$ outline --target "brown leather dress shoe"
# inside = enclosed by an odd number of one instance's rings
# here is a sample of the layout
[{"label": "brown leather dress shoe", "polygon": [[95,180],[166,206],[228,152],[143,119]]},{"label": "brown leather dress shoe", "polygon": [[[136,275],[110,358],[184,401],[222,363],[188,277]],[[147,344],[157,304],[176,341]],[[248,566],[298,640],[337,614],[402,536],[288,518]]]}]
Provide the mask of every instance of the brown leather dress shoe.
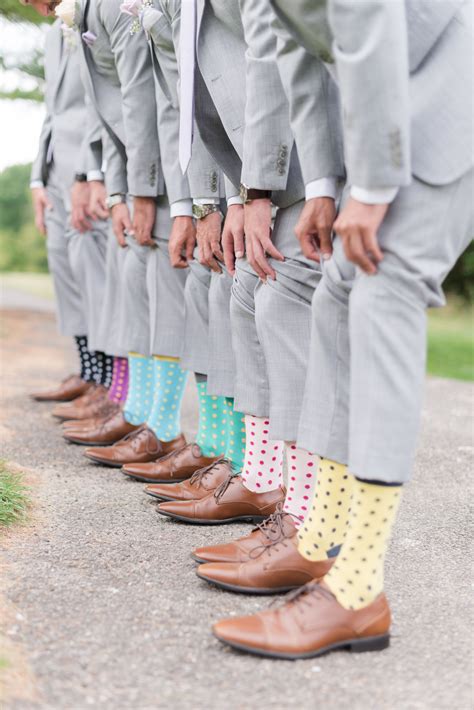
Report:
[{"label": "brown leather dress shoe", "polygon": [[110,446],[121,440],[126,436],[138,430],[142,425],[135,425],[131,424],[125,420],[123,412],[120,409],[103,419],[92,420],[92,425],[88,428],[79,427],[74,429],[70,428],[63,431],[63,436],[67,441],[78,444],[92,446]]},{"label": "brown leather dress shoe", "polygon": [[160,514],[177,520],[194,524],[213,525],[222,524],[237,521],[260,522],[276,510],[277,504],[284,500],[285,491],[282,487],[270,492],[256,493],[250,491],[244,486],[240,476],[230,475],[216,490],[199,500],[166,502],[159,505],[157,510]]},{"label": "brown leather dress shoe", "polygon": [[94,385],[82,396],[69,403],[57,405],[52,411],[52,415],[62,420],[85,419],[97,415],[97,407],[100,407],[105,401],[109,403],[108,396],[108,391],[103,385]]},{"label": "brown leather dress shoe", "polygon": [[93,461],[106,466],[121,468],[125,463],[141,463],[154,461],[160,457],[185,446],[186,442],[183,434],[169,442],[162,442],[155,435],[146,425],[142,425],[137,429],[123,438],[111,447],[87,449],[84,453],[85,456]]},{"label": "brown leather dress shoe", "polygon": [[62,381],[60,385],[55,389],[43,392],[31,393],[31,398],[37,401],[52,402],[68,402],[86,393],[93,385],[91,382],[86,382],[77,375],[71,375]]},{"label": "brown leather dress shoe", "polygon": [[203,455],[199,445],[192,443],[162,458],[155,462],[142,464],[128,465],[124,466],[123,473],[139,481],[150,483],[170,484],[181,482],[190,478],[196,471],[214,464],[221,457],[207,457]]},{"label": "brown leather dress shoe", "polygon": [[224,563],[234,563],[243,562],[249,559],[250,554],[253,549],[270,545],[282,539],[289,539],[296,535],[297,529],[291,515],[283,511],[283,506],[279,505],[274,513],[267,518],[261,523],[248,535],[231,542],[214,546],[197,548],[191,555],[196,562],[203,563],[209,562]]},{"label": "brown leather dress shoe", "polygon": [[197,500],[203,498],[212,492],[228,478],[232,471],[231,463],[225,459],[222,459],[205,468],[195,472],[190,479],[176,484],[154,484],[146,486],[144,490],[147,494],[163,501],[178,501]]},{"label": "brown leather dress shoe", "polygon": [[294,535],[290,540],[284,538],[279,541],[251,549],[248,561],[233,563],[206,563],[199,566],[196,571],[198,576],[202,579],[217,587],[233,592],[262,595],[284,593],[308,583],[313,580],[320,580],[329,570],[334,560],[327,560],[312,562],[303,557],[297,550],[297,539]]},{"label": "brown leather dress shoe", "polygon": [[383,592],[368,606],[358,610],[345,610],[325,585],[313,582],[289,594],[283,606],[248,616],[223,620],[213,626],[214,635],[225,644],[242,651],[261,656],[292,660],[315,657],[334,650],[369,651],[382,650],[389,646],[389,633],[391,617],[387,600]]}]

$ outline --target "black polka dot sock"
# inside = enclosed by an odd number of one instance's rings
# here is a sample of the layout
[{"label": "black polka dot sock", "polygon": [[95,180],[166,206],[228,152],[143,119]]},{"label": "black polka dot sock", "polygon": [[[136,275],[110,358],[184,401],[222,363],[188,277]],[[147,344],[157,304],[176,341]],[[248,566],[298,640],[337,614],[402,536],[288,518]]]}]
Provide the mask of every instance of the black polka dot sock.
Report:
[{"label": "black polka dot sock", "polygon": [[[348,522],[351,505],[351,496],[354,477],[348,474],[347,467],[329,459],[321,458],[319,462],[316,482],[313,497],[307,514],[298,532],[299,543],[298,548],[301,555],[312,561],[323,560],[337,555],[340,548],[348,532]],[[304,471],[297,470],[295,476],[304,475]]]},{"label": "black polka dot sock", "polygon": [[376,484],[358,480],[354,478],[354,482],[349,519],[348,533],[337,560],[324,580],[341,605],[347,609],[358,609],[368,605],[384,590],[384,562],[390,536],[401,499],[402,487]]},{"label": "black polka dot sock", "polygon": [[88,346],[88,341],[87,336],[76,336],[75,339],[80,361],[80,378],[88,382],[96,382],[95,375],[97,368],[95,354],[89,351]]},{"label": "black polka dot sock", "polygon": [[113,376],[113,357],[109,356],[102,352],[96,351],[94,354],[96,359],[98,368],[97,372],[97,376],[96,383],[104,385],[107,389],[111,387]]}]

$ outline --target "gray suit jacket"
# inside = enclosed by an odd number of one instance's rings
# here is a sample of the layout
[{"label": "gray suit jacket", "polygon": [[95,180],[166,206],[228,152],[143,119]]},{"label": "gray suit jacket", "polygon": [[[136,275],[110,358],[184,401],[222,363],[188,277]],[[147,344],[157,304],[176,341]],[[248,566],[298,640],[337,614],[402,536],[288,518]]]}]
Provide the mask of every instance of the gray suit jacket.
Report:
[{"label": "gray suit jacket", "polygon": [[64,46],[61,28],[61,21],[57,19],[48,32],[45,43],[46,105],[46,114],[40,137],[38,153],[32,167],[31,180],[47,183],[49,167],[53,159],[60,178],[67,185],[72,184],[75,172],[87,172],[91,170],[100,170],[102,161],[102,127],[94,110],[90,106],[86,107],[84,87],[80,75],[80,41],[77,37],[77,47]]},{"label": "gray suit jacket", "polygon": [[[345,158],[350,183],[369,188],[408,185],[412,174],[429,184],[448,184],[464,174],[472,165],[472,88],[473,84],[472,61],[473,42],[472,19],[472,3],[467,0],[328,0],[271,0],[274,7],[298,40],[311,52],[326,59],[331,48],[335,62],[343,109]],[[327,9],[330,31],[326,19]]]},{"label": "gray suit jacket", "polygon": [[[182,177],[178,159],[179,141],[179,45],[181,0],[155,0],[155,8],[146,12],[144,18],[144,26],[150,37],[152,44],[156,77],[162,91],[168,98],[169,103],[176,109],[176,116],[172,118],[169,111],[170,123],[173,119],[173,140],[169,139],[170,157]],[[192,158],[185,178],[188,184],[190,195],[195,198],[217,198],[225,195],[223,175],[217,163],[207,150],[197,130],[194,136]],[[238,188],[230,189],[231,195],[238,194]],[[162,126],[160,132],[160,140],[163,145],[161,134]]]},{"label": "gray suit jacket", "polygon": [[[81,32],[90,31],[96,38],[90,47],[83,43],[87,80],[86,88],[97,110],[110,139],[107,149],[108,164],[114,165],[113,180],[117,185],[127,183],[129,194],[137,196],[157,196],[165,193],[165,185],[160,159],[157,125],[157,114],[152,67],[149,49],[142,33],[130,34],[130,17],[120,12],[120,0],[83,0],[83,10]],[[120,156],[121,162],[113,153],[113,145]],[[109,175],[106,179],[108,190],[111,183]],[[118,175],[120,163],[122,167],[122,175]]]},{"label": "gray suit jacket", "polygon": [[249,186],[273,191],[272,199],[278,206],[289,206],[304,197],[304,187],[289,119],[289,107],[280,78],[276,60],[276,38],[271,29],[272,11],[266,3],[249,0],[198,0],[197,70],[195,80],[195,100],[196,118],[202,139],[233,184],[237,184],[241,181]]}]

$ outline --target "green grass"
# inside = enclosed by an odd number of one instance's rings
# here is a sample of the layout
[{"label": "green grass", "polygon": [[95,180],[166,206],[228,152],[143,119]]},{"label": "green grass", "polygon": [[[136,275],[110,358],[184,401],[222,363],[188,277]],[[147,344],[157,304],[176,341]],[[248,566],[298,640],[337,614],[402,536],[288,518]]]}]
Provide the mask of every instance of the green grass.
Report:
[{"label": "green grass", "polygon": [[54,297],[54,292],[52,280],[50,274],[19,272],[0,273],[0,287],[9,288],[36,296],[52,300]]},{"label": "green grass", "polygon": [[26,486],[23,483],[21,474],[9,470],[5,462],[0,462],[0,528],[8,526],[15,523],[24,521],[30,504],[30,500]]},{"label": "green grass", "polygon": [[446,308],[429,311],[428,332],[428,361],[427,368],[430,375],[469,381],[474,381],[474,313],[472,307],[462,306],[453,300]]}]

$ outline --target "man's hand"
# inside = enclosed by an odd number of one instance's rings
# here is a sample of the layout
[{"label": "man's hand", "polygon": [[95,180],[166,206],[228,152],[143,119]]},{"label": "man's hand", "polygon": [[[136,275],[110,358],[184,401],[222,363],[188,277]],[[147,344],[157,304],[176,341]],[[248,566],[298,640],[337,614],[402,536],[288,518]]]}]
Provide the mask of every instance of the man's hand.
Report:
[{"label": "man's hand", "polygon": [[222,233],[222,247],[224,255],[224,262],[229,273],[234,276],[235,270],[235,259],[243,257],[245,252],[244,231],[244,209],[242,205],[236,204],[230,206],[228,209]]},{"label": "man's hand", "polygon": [[192,217],[184,216],[178,216],[173,219],[173,224],[169,240],[169,248],[170,262],[173,267],[183,269],[188,267],[190,262],[193,258],[193,253],[196,242],[196,231]]},{"label": "man's hand", "polygon": [[156,202],[154,197],[134,197],[133,232],[137,243],[143,246],[152,246],[154,243],[152,237],[152,232],[155,221],[156,213]]},{"label": "man's hand", "polygon": [[212,270],[218,273],[222,273],[222,270],[217,260],[223,261],[224,257],[221,246],[221,225],[222,217],[220,212],[214,212],[197,221],[197,241],[199,249],[199,262],[204,265],[208,265]]},{"label": "man's hand", "polygon": [[46,236],[46,228],[44,216],[45,210],[51,210],[54,208],[48,198],[46,190],[44,187],[37,187],[32,189],[32,197],[36,227],[42,236]]},{"label": "man's hand", "polygon": [[276,273],[270,265],[265,255],[268,255],[279,261],[284,261],[284,256],[276,249],[271,240],[271,224],[272,214],[271,201],[268,199],[258,199],[249,203],[244,206],[244,225],[247,259],[260,278],[265,282],[269,276],[274,280],[276,279]]},{"label": "man's hand", "polygon": [[367,274],[375,274],[377,270],[377,265],[383,258],[383,254],[378,244],[377,237],[377,232],[385,217],[390,204],[366,204],[350,198],[334,224],[334,229],[341,238],[343,242],[344,251],[347,259],[357,265]]},{"label": "man's hand", "polygon": [[294,231],[300,243],[304,256],[309,259],[318,262],[329,259],[332,253],[332,241],[331,237],[333,228],[334,221],[336,217],[336,208],[334,199],[327,197],[318,197],[307,201],[301,213]]},{"label": "man's hand", "polygon": [[88,218],[89,196],[89,184],[86,182],[81,182],[75,181],[71,190],[71,222],[73,227],[81,233],[83,233],[91,229],[91,224]]},{"label": "man's hand", "polygon": [[99,181],[89,181],[89,201],[88,212],[92,219],[97,220],[106,220],[109,216],[109,211],[106,204],[107,192],[103,182]]},{"label": "man's hand", "polygon": [[113,206],[111,212],[113,230],[119,245],[123,247],[127,246],[125,239],[125,232],[132,232],[132,224],[128,207],[124,202]]}]

